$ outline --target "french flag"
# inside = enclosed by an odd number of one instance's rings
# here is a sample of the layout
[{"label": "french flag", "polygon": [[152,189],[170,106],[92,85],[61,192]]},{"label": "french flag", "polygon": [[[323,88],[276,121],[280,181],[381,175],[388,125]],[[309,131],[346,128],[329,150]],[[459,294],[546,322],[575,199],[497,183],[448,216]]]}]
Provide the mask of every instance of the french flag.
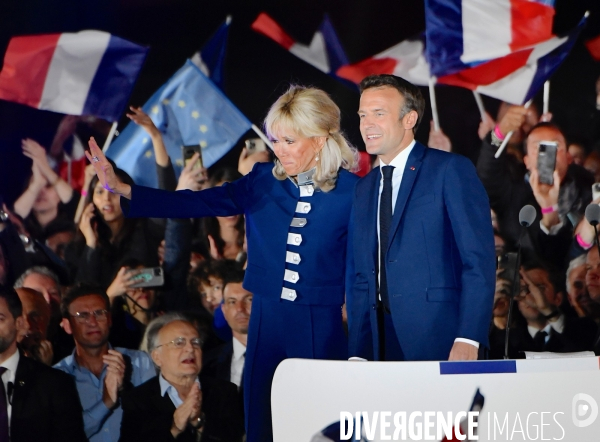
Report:
[{"label": "french flag", "polygon": [[5,55],[3,68],[0,74],[0,99],[24,104],[35,108],[73,115],[92,115],[113,122],[118,121],[125,107],[149,49],[102,31],[87,30],[76,33],[69,33],[14,37],[10,41]]},{"label": "french flag", "polygon": [[337,71],[337,76],[358,84],[361,80],[369,75],[378,74],[392,74],[403,78],[416,85],[423,86],[428,85],[429,77],[429,67],[426,60],[424,52],[425,43],[422,37],[405,40],[380,53],[359,62],[342,66]]},{"label": "french flag", "polygon": [[576,28],[567,35],[562,37],[554,37],[533,46],[465,70],[456,74],[444,76],[437,79],[437,83],[459,86],[514,104],[523,104],[532,98],[566,58],[579,36],[587,21],[587,12]]},{"label": "french flag", "polygon": [[259,14],[256,20],[252,23],[251,28],[255,31],[262,34],[271,39],[297,57],[310,64],[319,70],[335,77],[335,73],[340,67],[349,63],[346,55],[330,20],[326,14],[319,28],[314,34],[310,44],[308,46],[297,42],[276,22],[267,14],[263,12]]},{"label": "french flag", "polygon": [[553,37],[552,30],[554,12],[554,0],[425,0],[427,48],[426,52],[432,75],[440,77],[458,72],[492,59],[497,59],[547,40]]}]

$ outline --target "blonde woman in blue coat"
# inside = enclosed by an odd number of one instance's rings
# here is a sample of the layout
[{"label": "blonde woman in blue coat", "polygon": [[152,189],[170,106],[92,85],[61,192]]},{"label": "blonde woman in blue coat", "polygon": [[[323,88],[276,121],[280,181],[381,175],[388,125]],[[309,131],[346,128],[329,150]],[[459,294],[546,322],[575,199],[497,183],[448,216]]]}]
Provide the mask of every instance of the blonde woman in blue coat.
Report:
[{"label": "blonde woman in blue coat", "polygon": [[286,358],[300,358],[344,360],[347,356],[347,342],[343,328],[341,308],[344,303],[347,237],[354,187],[358,177],[349,172],[355,165],[356,153],[340,132],[340,110],[327,94],[319,89],[293,86],[271,106],[265,121],[266,131],[273,144],[275,164],[257,163],[249,174],[234,182],[206,190],[170,192],[121,183],[96,143],[91,139],[89,159],[105,187],[120,195],[124,213],[132,217],[160,217],[183,218],[244,214],[246,221],[248,263],[243,286],[254,294],[244,374],[244,393],[247,442],[267,442],[272,440],[270,396],[272,378],[278,364]]}]

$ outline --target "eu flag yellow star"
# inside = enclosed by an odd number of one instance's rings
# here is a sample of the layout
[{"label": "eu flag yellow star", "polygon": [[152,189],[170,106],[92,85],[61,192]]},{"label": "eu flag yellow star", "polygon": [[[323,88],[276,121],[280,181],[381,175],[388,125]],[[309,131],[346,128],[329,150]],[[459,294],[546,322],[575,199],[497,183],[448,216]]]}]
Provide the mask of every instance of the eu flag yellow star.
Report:
[{"label": "eu flag yellow star", "polygon": [[208,145],[207,141],[203,140],[201,140],[199,144],[200,144],[201,148],[206,148]]},{"label": "eu flag yellow star", "polygon": [[207,126],[203,124],[202,126],[201,124],[199,129],[202,133],[206,133],[208,131],[208,127]]},{"label": "eu flag yellow star", "polygon": [[159,106],[156,105],[152,107],[151,112],[154,114],[158,114],[159,110]]},{"label": "eu flag yellow star", "polygon": [[183,108],[187,105],[186,104],[184,100],[179,100],[178,102],[178,106],[181,108]]},{"label": "eu flag yellow star", "polygon": [[149,150],[147,151],[146,151],[144,155],[145,155],[146,158],[151,158],[152,156],[152,152],[153,151]]},{"label": "eu flag yellow star", "polygon": [[200,114],[198,111],[193,111],[191,114],[192,118],[197,119],[199,118]]},{"label": "eu flag yellow star", "polygon": [[142,139],[142,144],[145,144],[150,140],[146,137]]},{"label": "eu flag yellow star", "polygon": [[165,98],[164,100],[163,98],[162,104],[167,105],[170,103],[170,100]]}]

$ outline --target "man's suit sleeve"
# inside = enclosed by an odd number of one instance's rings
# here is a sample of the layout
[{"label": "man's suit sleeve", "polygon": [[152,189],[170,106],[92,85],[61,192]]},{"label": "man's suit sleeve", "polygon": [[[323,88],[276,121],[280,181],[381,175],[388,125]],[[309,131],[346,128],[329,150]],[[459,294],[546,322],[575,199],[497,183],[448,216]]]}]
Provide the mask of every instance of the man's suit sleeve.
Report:
[{"label": "man's suit sleeve", "polygon": [[175,440],[170,430],[170,425],[165,425],[161,416],[157,416],[149,412],[149,408],[145,402],[150,398],[141,397],[135,389],[123,394],[121,402],[123,412],[119,442],[134,442],[148,440],[159,442],[170,442]]},{"label": "man's suit sleeve", "polygon": [[357,205],[355,193],[348,230],[348,238],[346,268],[346,307],[349,336],[349,340],[348,357],[358,357],[370,360],[374,359],[372,334],[370,321],[369,298],[368,284],[366,280],[362,281],[357,279],[356,267],[354,251],[355,245],[354,231],[356,223],[355,220],[355,212]]},{"label": "man's suit sleeve", "polygon": [[493,298],[495,290],[495,252],[489,202],[484,188],[476,173],[473,164],[466,158],[454,154],[445,172],[443,193],[446,209],[462,263],[460,310],[457,337],[474,340],[488,348],[488,332],[492,314]]},{"label": "man's suit sleeve", "polygon": [[73,378],[69,375],[60,371],[52,369],[54,374],[49,380],[48,388],[53,388],[52,411],[53,417],[52,421],[53,425],[53,433],[50,440],[57,442],[61,441],[78,442],[83,442],[88,440],[84,431],[82,408]]}]

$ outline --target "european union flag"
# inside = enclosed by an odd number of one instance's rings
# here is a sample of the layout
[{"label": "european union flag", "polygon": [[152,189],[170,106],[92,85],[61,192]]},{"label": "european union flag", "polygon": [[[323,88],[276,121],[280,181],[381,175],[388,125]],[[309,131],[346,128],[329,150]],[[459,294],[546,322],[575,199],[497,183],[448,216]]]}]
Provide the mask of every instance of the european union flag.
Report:
[{"label": "european union flag", "polygon": [[[251,128],[252,124],[200,70],[195,64],[188,59],[182,68],[148,100],[143,109],[151,118],[163,135],[164,143],[178,175],[183,167],[182,154],[182,146],[199,144],[202,148],[202,154],[205,167],[210,167],[232,148],[242,135]],[[132,122],[128,124],[121,134],[110,146],[107,151],[107,156],[114,160],[117,165],[131,175],[136,184],[157,187],[155,159],[150,137],[143,129]]]}]

